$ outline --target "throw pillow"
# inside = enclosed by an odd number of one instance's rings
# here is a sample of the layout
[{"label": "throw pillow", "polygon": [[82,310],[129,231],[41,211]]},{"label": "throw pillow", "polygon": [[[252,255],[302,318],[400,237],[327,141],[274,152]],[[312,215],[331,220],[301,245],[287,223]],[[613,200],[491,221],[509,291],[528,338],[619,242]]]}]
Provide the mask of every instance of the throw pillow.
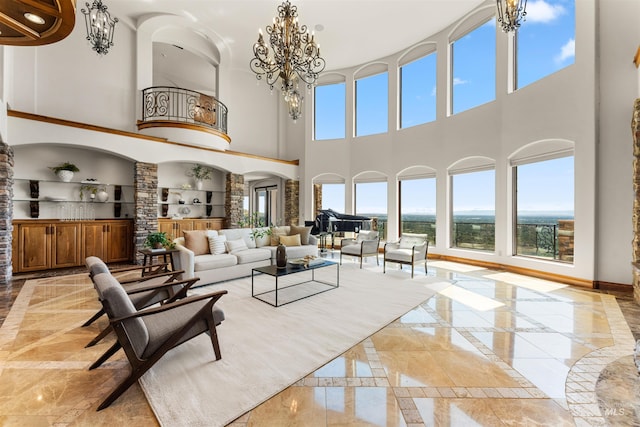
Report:
[{"label": "throw pillow", "polygon": [[289,236],[280,236],[280,243],[281,243],[286,246],[299,246],[301,245],[301,241],[300,234],[295,234],[297,235]]},{"label": "throw pillow", "polygon": [[238,239],[236,240],[230,240],[225,243],[226,245],[227,251],[230,253],[239,252],[237,251],[247,250],[248,248],[244,239]]},{"label": "throw pillow", "polygon": [[215,255],[222,254],[226,252],[226,247],[225,243],[227,239],[223,234],[219,236],[209,236],[209,242],[210,252]]},{"label": "throw pillow", "polygon": [[202,230],[193,230],[191,231],[184,231],[185,244],[184,246],[194,252],[194,255],[201,255],[210,253],[209,246],[209,242],[207,236],[206,231]]},{"label": "throw pillow", "polygon": [[282,236],[286,236],[287,232],[285,228],[283,227],[273,227],[272,230],[270,242],[271,246],[277,246],[280,242],[280,237]]},{"label": "throw pillow", "polygon": [[425,237],[417,234],[404,234],[401,236],[399,248],[402,249],[412,249],[416,245],[421,245],[426,241]]},{"label": "throw pillow", "polygon": [[311,227],[299,226],[291,225],[289,235],[292,236],[299,234],[300,236],[300,241],[301,245],[308,245],[309,243],[309,236],[311,232]]}]

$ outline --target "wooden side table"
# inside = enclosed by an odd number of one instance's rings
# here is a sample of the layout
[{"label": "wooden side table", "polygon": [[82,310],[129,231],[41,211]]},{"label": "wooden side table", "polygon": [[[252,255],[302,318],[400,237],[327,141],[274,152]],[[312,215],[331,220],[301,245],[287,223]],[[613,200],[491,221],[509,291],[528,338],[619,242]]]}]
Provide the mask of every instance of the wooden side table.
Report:
[{"label": "wooden side table", "polygon": [[175,271],[175,266],[174,261],[173,254],[179,251],[178,249],[154,249],[146,248],[138,251],[140,253],[144,256],[143,261],[143,266],[150,266],[149,270],[143,268],[143,276],[153,273],[157,273],[152,268],[153,265],[158,263],[159,257],[162,257],[162,262],[166,265],[162,271]]}]

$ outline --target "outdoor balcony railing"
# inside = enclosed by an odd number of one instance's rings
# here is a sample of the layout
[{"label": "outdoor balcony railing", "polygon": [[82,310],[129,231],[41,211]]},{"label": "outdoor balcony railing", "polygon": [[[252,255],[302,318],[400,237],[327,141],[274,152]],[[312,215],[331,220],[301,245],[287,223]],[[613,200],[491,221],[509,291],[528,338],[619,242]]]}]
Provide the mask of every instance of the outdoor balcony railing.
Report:
[{"label": "outdoor balcony railing", "polygon": [[430,245],[434,246],[436,242],[436,235],[435,237],[436,229],[435,221],[433,221],[402,220],[401,225],[401,233],[406,233],[427,234]]},{"label": "outdoor balcony railing", "polygon": [[143,107],[142,122],[166,122],[183,123],[203,127],[227,135],[227,108],[224,104],[213,97],[194,91],[177,87],[155,86],[143,90]]},{"label": "outdoor balcony railing", "polygon": [[540,257],[563,261],[573,261],[573,244],[574,240],[573,225],[573,221],[566,221],[560,221],[560,224],[526,224],[522,223],[517,225],[516,234],[517,247],[516,250],[517,255]]},{"label": "outdoor balcony railing", "polygon": [[492,251],[495,249],[495,223],[479,223],[453,222],[453,247],[459,248]]}]

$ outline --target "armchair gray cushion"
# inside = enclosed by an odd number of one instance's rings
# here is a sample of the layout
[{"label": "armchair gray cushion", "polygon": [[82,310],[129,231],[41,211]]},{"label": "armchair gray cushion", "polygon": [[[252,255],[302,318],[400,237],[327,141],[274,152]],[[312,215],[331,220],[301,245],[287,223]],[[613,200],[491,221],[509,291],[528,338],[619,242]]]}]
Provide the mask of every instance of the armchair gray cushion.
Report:
[{"label": "armchair gray cushion", "polygon": [[376,256],[377,265],[379,265],[378,250],[379,252],[379,235],[377,231],[360,231],[355,239],[348,238],[342,239],[341,245],[340,264],[342,260],[342,255],[354,256],[360,258],[360,267],[362,267],[362,258],[369,256]]}]

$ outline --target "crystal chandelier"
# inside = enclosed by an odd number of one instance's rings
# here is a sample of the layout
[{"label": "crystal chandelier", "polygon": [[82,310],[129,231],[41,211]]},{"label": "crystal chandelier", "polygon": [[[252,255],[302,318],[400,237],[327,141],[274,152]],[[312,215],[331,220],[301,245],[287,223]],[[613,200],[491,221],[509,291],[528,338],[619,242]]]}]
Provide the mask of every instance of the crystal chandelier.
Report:
[{"label": "crystal chandelier", "polygon": [[497,19],[501,26],[503,32],[511,32],[520,27],[522,21],[526,20],[526,6],[527,0],[497,0]]},{"label": "crystal chandelier", "polygon": [[259,33],[258,41],[253,45],[254,58],[250,60],[250,68],[256,75],[257,80],[264,79],[272,91],[279,78],[281,82],[281,90],[289,109],[289,114],[294,121],[301,115],[301,104],[303,99],[298,90],[298,84],[300,80],[310,89],[317,81],[319,74],[325,67],[325,61],[320,55],[319,45],[315,44],[314,35],[309,33],[306,25],[299,26],[297,18],[297,7],[293,5],[287,0],[278,7],[278,15],[274,19],[273,24],[266,27],[266,31],[269,39],[269,46],[265,43],[261,29]]},{"label": "crystal chandelier", "polygon": [[112,18],[107,10],[107,6],[103,4],[101,0],[94,0],[92,4],[86,3],[87,9],[80,9],[85,16],[87,35],[86,39],[90,42],[94,51],[100,55],[107,55],[109,48],[113,46],[113,40],[115,24],[119,21],[116,17]]}]

